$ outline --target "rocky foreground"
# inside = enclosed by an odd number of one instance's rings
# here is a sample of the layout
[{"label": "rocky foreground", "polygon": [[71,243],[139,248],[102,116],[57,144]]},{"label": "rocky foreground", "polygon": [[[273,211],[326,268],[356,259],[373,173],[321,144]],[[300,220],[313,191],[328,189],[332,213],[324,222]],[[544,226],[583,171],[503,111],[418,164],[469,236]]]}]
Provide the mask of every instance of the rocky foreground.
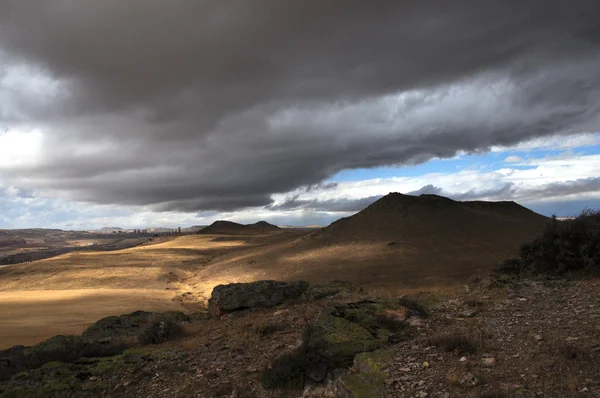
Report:
[{"label": "rocky foreground", "polygon": [[269,281],[216,287],[207,313],[156,315],[142,312],[104,319],[93,325],[81,336],[60,336],[30,348],[18,347],[0,353],[0,397],[325,397],[600,397],[600,284],[593,281],[540,280],[517,279],[472,284],[460,295],[453,297],[423,293],[411,299],[403,297],[371,297],[359,287],[340,282],[310,287],[303,282],[290,284]]}]

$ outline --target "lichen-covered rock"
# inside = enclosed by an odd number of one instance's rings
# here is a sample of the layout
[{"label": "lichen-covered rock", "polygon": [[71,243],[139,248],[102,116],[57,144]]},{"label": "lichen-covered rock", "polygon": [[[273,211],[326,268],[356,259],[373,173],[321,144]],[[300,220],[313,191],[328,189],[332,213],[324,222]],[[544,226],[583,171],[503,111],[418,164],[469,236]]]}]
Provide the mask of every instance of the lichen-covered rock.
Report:
[{"label": "lichen-covered rock", "polygon": [[283,302],[288,299],[296,298],[303,294],[309,287],[309,283],[304,281],[290,282],[282,282],[270,280],[265,280],[249,283],[238,283],[223,285],[219,285],[214,288],[209,301],[209,313],[214,316],[219,316],[226,313],[249,308],[262,307],[273,307]]},{"label": "lichen-covered rock", "polygon": [[360,294],[364,294],[363,288],[347,281],[335,280],[322,285],[314,285],[309,288],[306,293],[307,298],[311,300],[316,300],[328,297],[337,296],[352,297]]},{"label": "lichen-covered rock", "polygon": [[331,310],[324,310],[319,315],[311,331],[308,342],[308,349],[318,355],[325,362],[334,366],[350,362],[357,353],[371,351],[381,347],[385,343],[381,339],[375,336],[361,325],[352,322],[344,318],[332,315]]},{"label": "lichen-covered rock", "polygon": [[397,300],[363,300],[356,302],[336,306],[332,313],[337,317],[341,317],[358,324],[362,326],[375,335],[383,333],[388,335],[392,334],[397,334],[407,329],[408,323],[406,322],[409,317],[423,316],[424,311],[414,303],[405,299]]},{"label": "lichen-covered rock", "polygon": [[361,353],[355,356],[352,371],[344,374],[337,378],[335,389],[336,397],[343,398],[381,398],[385,397],[385,387],[386,371],[394,356],[392,352],[388,350],[383,349],[371,352]]},{"label": "lichen-covered rock", "polygon": [[86,366],[59,362],[50,362],[38,368],[25,371],[15,375],[11,379],[6,385],[6,389],[1,396],[14,397],[30,397],[73,396],[77,390],[84,390],[88,391],[97,390],[101,390],[106,387],[101,380],[90,380],[91,374]]},{"label": "lichen-covered rock", "polygon": [[[82,336],[87,340],[113,339],[118,338],[129,337],[135,335],[140,328],[145,325],[148,321],[155,313],[143,311],[136,311],[129,314],[117,316],[112,316],[106,317],[98,321],[91,325],[83,332]],[[178,322],[189,322],[188,316],[182,312],[171,311],[160,314]]]}]

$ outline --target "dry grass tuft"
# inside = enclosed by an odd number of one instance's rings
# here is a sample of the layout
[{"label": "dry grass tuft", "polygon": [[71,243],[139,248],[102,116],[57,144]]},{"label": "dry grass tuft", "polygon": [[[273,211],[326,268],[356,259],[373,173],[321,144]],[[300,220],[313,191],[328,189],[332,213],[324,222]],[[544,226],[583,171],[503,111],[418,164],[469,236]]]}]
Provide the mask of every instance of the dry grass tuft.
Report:
[{"label": "dry grass tuft", "polygon": [[173,339],[182,335],[183,333],[183,326],[168,314],[154,314],[139,331],[137,335],[138,342],[143,345],[152,344],[158,344]]},{"label": "dry grass tuft", "polygon": [[453,352],[457,355],[469,354],[473,354],[477,352],[477,342],[475,341],[469,336],[457,333],[448,333],[434,337],[429,340],[429,344],[439,347],[448,352]]}]

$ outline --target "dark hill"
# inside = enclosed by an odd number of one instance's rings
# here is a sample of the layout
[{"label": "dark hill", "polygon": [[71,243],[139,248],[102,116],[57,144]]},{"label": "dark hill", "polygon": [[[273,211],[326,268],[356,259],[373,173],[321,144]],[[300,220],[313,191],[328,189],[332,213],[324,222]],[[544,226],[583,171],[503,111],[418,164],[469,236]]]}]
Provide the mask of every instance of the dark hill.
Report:
[{"label": "dark hill", "polygon": [[513,202],[489,202],[481,201],[461,202],[437,195],[428,195],[414,196],[397,193],[390,193],[355,215],[337,221],[315,234],[317,238],[338,241],[382,240],[399,241],[426,239],[433,241],[470,245],[476,242],[486,241],[498,248],[504,248],[506,243],[510,242],[507,246],[514,247],[540,232],[542,227],[548,222],[547,218]]},{"label": "dark hill", "polygon": [[197,233],[202,234],[214,234],[237,235],[260,234],[278,231],[280,230],[280,228],[265,221],[260,221],[254,224],[250,224],[246,225],[228,221],[215,221],[214,223],[204,228]]}]

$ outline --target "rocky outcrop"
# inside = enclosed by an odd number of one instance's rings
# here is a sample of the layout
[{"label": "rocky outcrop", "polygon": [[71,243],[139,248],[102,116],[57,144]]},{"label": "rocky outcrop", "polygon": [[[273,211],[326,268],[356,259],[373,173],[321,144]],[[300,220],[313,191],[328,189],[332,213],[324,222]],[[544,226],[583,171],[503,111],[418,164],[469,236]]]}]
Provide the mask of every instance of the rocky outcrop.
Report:
[{"label": "rocky outcrop", "polygon": [[414,304],[406,300],[362,300],[362,301],[326,308],[322,310],[307,336],[308,350],[317,354],[331,368],[348,365],[358,353],[373,351],[385,346],[390,341],[396,342],[409,334],[410,330],[407,320],[413,316],[423,316],[422,312],[418,315]]},{"label": "rocky outcrop", "polygon": [[[111,316],[103,318],[91,325],[83,332],[82,337],[89,340],[113,339],[117,338],[133,336],[155,313],[143,311],[136,311],[129,314],[117,316]],[[177,322],[189,322],[188,316],[181,312],[172,311],[159,314]]]},{"label": "rocky outcrop", "polygon": [[309,283],[304,281],[290,282],[282,282],[270,280],[264,280],[260,281],[247,283],[236,283],[224,285],[219,285],[214,288],[209,301],[209,311],[212,316],[220,316],[226,313],[250,308],[261,307],[273,307],[280,304],[286,300],[296,298],[302,295],[309,287]]},{"label": "rocky outcrop", "polygon": [[170,319],[174,322],[185,322],[190,320],[184,313],[178,312],[155,313],[142,311],[137,311],[126,315],[106,317],[89,326],[81,336],[71,335],[57,335],[30,347],[16,346],[6,350],[0,351],[0,381],[8,380],[11,376],[30,369],[36,369],[48,363],[55,362],[75,362],[85,358],[107,357],[119,354],[128,348],[137,345],[138,333],[155,315]]}]

